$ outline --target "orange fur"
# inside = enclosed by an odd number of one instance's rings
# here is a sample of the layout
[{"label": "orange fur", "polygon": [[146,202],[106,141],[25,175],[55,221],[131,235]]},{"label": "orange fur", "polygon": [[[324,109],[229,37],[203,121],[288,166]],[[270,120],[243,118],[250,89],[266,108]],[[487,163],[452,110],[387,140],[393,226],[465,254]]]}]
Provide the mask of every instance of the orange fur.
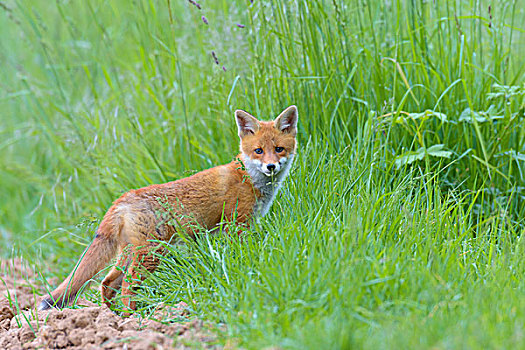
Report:
[{"label": "orange fur", "polygon": [[[53,306],[62,307],[68,304],[80,290],[82,286],[101,270],[117,255],[117,262],[102,282],[101,291],[103,302],[111,306],[117,291],[122,287],[122,300],[130,311],[135,309],[135,303],[132,299],[134,286],[138,285],[144,277],[143,271],[153,272],[159,263],[159,255],[165,252],[156,241],[169,242],[178,231],[193,237],[197,230],[204,228],[208,230],[217,229],[223,221],[235,220],[238,224],[248,222],[253,216],[265,214],[291,165],[296,148],[297,109],[294,105],[282,112],[276,120],[268,122],[259,121],[244,111],[237,111],[236,116],[241,142],[241,153],[233,162],[202,171],[192,176],[163,184],[156,184],[127,192],[114,202],[103,218],[92,243],[83,254],[73,271],[60,286],[41,302],[40,309],[45,309]],[[275,164],[273,172],[267,169],[269,164]],[[263,154],[256,153],[256,149],[263,149]]]}]

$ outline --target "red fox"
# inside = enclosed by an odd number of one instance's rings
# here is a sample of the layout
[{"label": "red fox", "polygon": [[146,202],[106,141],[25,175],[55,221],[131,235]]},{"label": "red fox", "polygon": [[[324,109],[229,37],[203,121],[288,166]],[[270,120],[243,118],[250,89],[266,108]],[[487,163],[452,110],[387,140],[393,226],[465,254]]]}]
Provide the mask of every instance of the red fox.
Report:
[{"label": "red fox", "polygon": [[195,225],[210,230],[216,229],[225,221],[230,220],[240,224],[247,223],[252,218],[266,215],[292,164],[296,151],[296,141],[298,114],[296,106],[287,107],[274,121],[260,121],[245,111],[237,110],[235,115],[240,141],[240,155],[230,163],[205,170],[183,179],[162,184],[156,184],[127,192],[114,202],[105,215],[90,246],[85,250],[72,272],[51,294],[43,299],[39,306],[40,310],[56,307],[61,308],[71,302],[85,283],[106,267],[114,257],[118,256],[117,261],[102,282],[101,287],[102,300],[109,308],[113,305],[116,292],[121,289],[122,300],[129,313],[136,309],[133,290],[144,278],[142,271],[154,272],[159,263],[159,255],[153,253],[159,249],[159,241],[168,242],[180,230],[194,238]]}]

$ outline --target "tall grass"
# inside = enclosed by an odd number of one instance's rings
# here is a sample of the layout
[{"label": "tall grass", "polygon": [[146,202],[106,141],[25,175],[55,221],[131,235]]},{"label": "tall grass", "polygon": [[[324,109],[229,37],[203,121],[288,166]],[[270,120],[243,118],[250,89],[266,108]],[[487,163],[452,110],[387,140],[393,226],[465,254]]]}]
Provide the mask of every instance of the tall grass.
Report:
[{"label": "tall grass", "polygon": [[[476,224],[476,216],[465,197],[441,193],[432,176],[415,178],[409,172],[393,180],[384,177],[380,169],[350,149],[336,157],[327,158],[324,151],[310,149],[302,153],[282,198],[267,219],[238,241],[224,235],[204,236],[197,243],[185,248],[173,247],[160,272],[151,278],[142,292],[144,312],[160,301],[184,300],[196,315],[231,325],[229,336],[241,338],[241,343],[251,348],[260,348],[277,344],[286,348],[332,348],[469,347],[517,347],[522,343],[523,297],[523,229],[516,231],[505,221],[497,218]],[[324,159],[313,165],[311,159]],[[351,181],[344,181],[345,176],[350,175]]]},{"label": "tall grass", "polygon": [[490,2],[448,1],[202,1],[200,10],[187,1],[134,1],[35,2],[21,0],[0,2],[0,112],[0,230],[4,254],[14,249],[38,258],[38,264],[53,264],[51,275],[64,276],[91,237],[103,213],[115,198],[129,189],[177,178],[232,159],[238,148],[232,112],[239,107],[267,120],[292,102],[300,107],[300,154],[287,185],[268,215],[238,242],[220,234],[183,247],[175,246],[160,270],[141,291],[145,310],[156,302],[187,301],[196,316],[228,324],[227,337],[242,346],[325,347],[512,347],[523,345],[523,243],[525,139],[525,55],[525,10],[518,0]]},{"label": "tall grass", "polygon": [[331,150],[338,151],[358,135],[366,123],[374,124],[374,139],[386,148],[381,159],[386,168],[418,164],[427,172],[442,160],[451,165],[443,169],[442,182],[449,187],[472,190],[487,188],[487,201],[483,207],[491,213],[503,210],[515,218],[524,217],[523,186],[516,185],[525,181],[523,169],[525,90],[524,81],[525,59],[516,51],[525,44],[523,27],[516,27],[524,13],[516,2],[482,3],[472,8],[462,2],[376,2],[368,1],[342,2],[318,1],[312,2],[279,2],[252,10],[252,17],[257,10],[270,19],[261,23],[261,35],[251,37],[256,60],[258,85],[267,85],[268,99],[283,102],[290,98],[305,106],[304,114],[311,116],[303,126],[308,133],[326,141]]}]

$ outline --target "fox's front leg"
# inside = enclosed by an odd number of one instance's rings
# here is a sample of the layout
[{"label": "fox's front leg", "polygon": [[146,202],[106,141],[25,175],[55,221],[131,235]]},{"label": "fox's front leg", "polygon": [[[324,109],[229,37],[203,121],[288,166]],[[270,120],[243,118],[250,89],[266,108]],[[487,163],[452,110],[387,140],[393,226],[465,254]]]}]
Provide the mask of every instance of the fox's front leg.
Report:
[{"label": "fox's front leg", "polygon": [[126,308],[125,316],[129,316],[136,308],[136,301],[132,299],[135,294],[133,290],[136,287],[140,285],[147,275],[143,272],[151,273],[155,271],[160,262],[159,254],[165,254],[165,249],[156,245],[151,245],[132,248],[131,257],[131,261],[126,275],[122,281],[122,301]]}]

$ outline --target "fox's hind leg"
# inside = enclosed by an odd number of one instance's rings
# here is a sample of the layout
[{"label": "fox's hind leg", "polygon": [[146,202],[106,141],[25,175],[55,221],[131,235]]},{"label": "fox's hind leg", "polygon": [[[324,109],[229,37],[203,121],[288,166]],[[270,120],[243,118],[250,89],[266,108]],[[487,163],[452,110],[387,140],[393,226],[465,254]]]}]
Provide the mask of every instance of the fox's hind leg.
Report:
[{"label": "fox's hind leg", "polygon": [[129,266],[131,261],[130,252],[131,254],[132,245],[128,245],[121,251],[117,260],[117,261],[110,271],[106,276],[101,284],[101,292],[102,300],[107,306],[109,309],[113,306],[116,293],[120,290],[125,273]]},{"label": "fox's hind leg", "polygon": [[130,312],[136,310],[136,301],[132,300],[132,298],[135,294],[133,288],[141,284],[142,281],[146,278],[147,274],[154,272],[160,262],[159,254],[164,254],[165,250],[157,244],[150,244],[150,245],[139,247],[133,247],[131,264],[129,266],[127,273],[122,282],[122,301],[129,311]]}]

